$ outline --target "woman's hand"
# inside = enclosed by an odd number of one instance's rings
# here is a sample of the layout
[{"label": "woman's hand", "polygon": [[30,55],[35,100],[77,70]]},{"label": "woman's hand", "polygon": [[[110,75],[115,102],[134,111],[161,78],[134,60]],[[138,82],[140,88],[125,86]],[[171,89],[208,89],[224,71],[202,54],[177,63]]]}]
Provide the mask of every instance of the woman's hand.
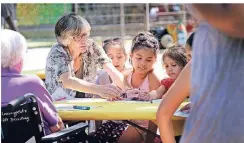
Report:
[{"label": "woman's hand", "polygon": [[58,117],[58,123],[55,125],[51,127],[50,128],[51,132],[54,132],[52,133],[57,132],[61,130],[64,129],[64,125],[62,120],[59,115],[57,115]]},{"label": "woman's hand", "polygon": [[58,114],[58,123],[60,127],[60,130],[64,129],[64,125],[62,120]]},{"label": "woman's hand", "polygon": [[101,96],[103,98],[110,99],[119,98],[122,92],[121,89],[120,90],[117,86],[110,84],[106,85],[101,85],[97,86],[99,87],[97,91],[97,94]]}]

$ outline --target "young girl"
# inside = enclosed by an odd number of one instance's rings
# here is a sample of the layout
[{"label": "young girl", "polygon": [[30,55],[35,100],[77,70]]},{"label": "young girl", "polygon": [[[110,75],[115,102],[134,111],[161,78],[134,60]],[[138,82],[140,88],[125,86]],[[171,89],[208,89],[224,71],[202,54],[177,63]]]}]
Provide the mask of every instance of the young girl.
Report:
[{"label": "young girl", "polygon": [[185,50],[183,47],[174,45],[176,46],[171,47],[165,51],[162,57],[163,65],[169,78],[163,79],[161,82],[161,86],[156,90],[152,91],[149,93],[151,101],[153,99],[163,98],[162,97],[165,92],[166,94],[166,92],[174,82],[184,67],[187,63],[187,59],[185,55]]},{"label": "young girl", "polygon": [[[141,95],[139,94],[133,94],[136,92],[140,93],[141,91],[145,92],[149,92],[153,90],[155,90],[160,86],[160,82],[158,78],[156,76],[153,71],[154,65],[156,61],[158,50],[159,52],[159,44],[157,40],[151,33],[146,32],[142,32],[135,36],[132,42],[131,52],[130,56],[132,65],[133,67],[133,71],[127,75],[127,77],[128,83],[136,90],[127,91],[126,98],[128,98],[139,97],[135,95]],[[144,142],[146,137],[146,133],[139,129],[132,126],[128,126],[128,128],[124,131],[122,135],[117,142],[122,143],[139,143]],[[148,126],[148,121],[137,120],[133,120],[133,122],[145,128],[149,127]],[[147,96],[140,98],[147,98],[150,96],[146,97]]]},{"label": "young girl", "polygon": [[[132,44],[131,53],[130,55],[133,67],[133,71],[127,74],[127,79],[129,83],[136,90],[126,91],[127,98],[135,97],[134,91],[138,92],[142,91],[149,92],[157,89],[160,85],[160,81],[153,72],[153,68],[156,61],[158,50],[159,52],[159,45],[157,39],[150,33],[141,32],[133,39]],[[96,132],[94,136],[101,142],[108,142],[129,143],[140,143],[145,141],[146,133],[141,130],[131,126],[129,126],[123,122],[121,122],[108,121],[102,125]],[[149,127],[148,126],[148,121],[140,121],[136,120],[135,123],[145,128]],[[148,94],[147,97],[140,97],[143,98],[149,98]]]},{"label": "young girl", "polygon": [[[157,54],[159,50],[158,46],[158,42],[152,34],[150,33],[141,32],[133,39],[132,43],[131,54],[130,54],[132,66],[133,66],[133,72],[127,75],[127,78],[128,82],[132,87],[141,91],[145,91],[150,92],[148,91],[155,90],[160,84],[158,79],[156,76],[153,71],[155,62],[156,62]],[[130,98],[130,94],[127,94],[127,98]]]},{"label": "young girl", "polygon": [[[122,39],[118,37],[114,38],[111,38],[103,41],[103,48],[105,52],[112,61],[112,63],[117,70],[124,74],[128,73],[132,69],[125,67],[126,59],[127,61],[127,56],[126,51],[122,43]],[[96,84],[102,85],[111,84],[112,82],[112,80],[106,72],[102,71],[100,75],[98,77],[96,81]]]}]

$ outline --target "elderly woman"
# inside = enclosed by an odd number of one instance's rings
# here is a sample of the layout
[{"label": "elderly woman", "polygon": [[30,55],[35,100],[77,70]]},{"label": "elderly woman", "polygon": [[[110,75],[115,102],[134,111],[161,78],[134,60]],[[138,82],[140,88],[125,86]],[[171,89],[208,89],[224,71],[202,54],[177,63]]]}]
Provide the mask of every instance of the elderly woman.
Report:
[{"label": "elderly woman", "polygon": [[[98,47],[92,39],[88,39],[90,32],[91,28],[89,24],[85,19],[78,15],[74,13],[66,14],[59,19],[55,26],[55,33],[57,40],[57,44],[54,44],[51,49],[47,58],[46,69],[45,74],[46,72],[46,86],[50,93],[51,93],[54,100],[60,100],[71,99],[76,97],[80,97],[80,92],[95,94],[100,96],[103,98],[109,98],[116,97],[120,96],[120,89],[117,87],[118,85],[121,89],[125,89],[126,81],[120,72],[114,67],[102,48]],[[117,86],[110,85],[98,85],[94,84],[97,70],[98,67],[103,68],[107,72],[114,82]]]},{"label": "elderly woman", "polygon": [[2,96],[1,100],[2,106],[7,104],[14,99],[27,93],[31,93],[38,97],[38,104],[43,117],[45,132],[45,134],[49,134],[52,132],[57,132],[63,128],[63,124],[52,102],[51,97],[49,93],[45,88],[44,83],[37,77],[28,76],[20,74],[22,70],[24,58],[27,50],[25,38],[19,33],[11,30],[2,30],[1,35],[5,35],[1,37],[1,80],[2,84],[1,85],[2,93],[1,91]]}]

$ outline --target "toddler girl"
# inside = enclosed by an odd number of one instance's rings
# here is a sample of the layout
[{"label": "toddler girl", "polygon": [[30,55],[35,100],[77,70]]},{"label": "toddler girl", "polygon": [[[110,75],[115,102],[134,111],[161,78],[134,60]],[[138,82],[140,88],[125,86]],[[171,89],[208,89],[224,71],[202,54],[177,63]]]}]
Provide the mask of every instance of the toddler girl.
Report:
[{"label": "toddler girl", "polygon": [[153,99],[157,99],[162,98],[163,94],[167,91],[176,79],[184,67],[187,63],[187,59],[185,55],[185,50],[183,47],[174,45],[165,51],[162,58],[163,67],[164,67],[169,78],[168,78],[161,80],[161,86],[156,90],[152,91],[149,93],[151,101]]}]

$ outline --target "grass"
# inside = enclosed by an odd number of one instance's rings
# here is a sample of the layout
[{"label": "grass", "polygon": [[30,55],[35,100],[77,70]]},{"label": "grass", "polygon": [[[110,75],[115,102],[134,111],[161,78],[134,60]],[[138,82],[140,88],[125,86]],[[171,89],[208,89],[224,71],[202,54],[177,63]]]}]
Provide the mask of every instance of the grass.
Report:
[{"label": "grass", "polygon": [[38,41],[36,40],[27,40],[27,43],[28,49],[37,48],[51,48],[51,46],[57,41],[50,39],[42,39]]}]

